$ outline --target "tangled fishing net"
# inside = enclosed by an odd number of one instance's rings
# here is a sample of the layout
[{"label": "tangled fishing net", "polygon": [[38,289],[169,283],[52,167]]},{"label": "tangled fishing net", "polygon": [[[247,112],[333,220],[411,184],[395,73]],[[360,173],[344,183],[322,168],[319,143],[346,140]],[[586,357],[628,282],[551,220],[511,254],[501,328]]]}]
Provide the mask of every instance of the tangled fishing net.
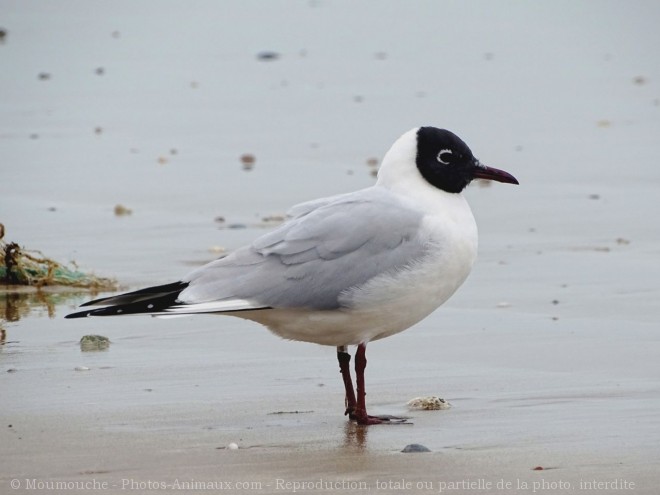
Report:
[{"label": "tangled fishing net", "polygon": [[30,286],[38,288],[46,286],[64,286],[100,290],[117,290],[117,284],[115,280],[96,276],[92,274],[81,272],[74,262],[63,264],[48,258],[39,251],[26,249],[14,242],[5,242],[4,237],[4,226],[0,223],[0,284],[16,286]]}]

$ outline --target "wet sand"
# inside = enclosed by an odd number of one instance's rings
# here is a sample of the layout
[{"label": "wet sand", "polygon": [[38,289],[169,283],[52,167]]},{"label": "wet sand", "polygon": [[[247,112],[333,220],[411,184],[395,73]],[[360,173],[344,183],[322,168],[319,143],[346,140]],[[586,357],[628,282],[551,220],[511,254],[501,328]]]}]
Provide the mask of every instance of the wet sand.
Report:
[{"label": "wet sand", "polygon": [[[420,4],[418,12],[403,12],[396,2],[379,2],[383,23],[372,24],[374,3],[245,4],[221,12],[212,4],[98,3],[95,17],[72,1],[34,8],[9,1],[1,56],[9,70],[0,75],[2,94],[0,213],[8,239],[120,281],[127,289],[168,282],[218,255],[218,247],[233,250],[265,231],[261,220],[305,199],[362,188],[373,182],[366,160],[381,156],[397,135],[420,123],[449,127],[464,137],[483,161],[518,176],[521,187],[472,185],[467,193],[480,228],[480,257],[470,278],[447,305],[407,332],[368,346],[367,399],[373,414],[409,414],[414,424],[360,428],[344,419],[342,387],[334,349],[280,340],[257,325],[226,316],[166,320],[135,317],[65,321],[62,317],[89,296],[78,293],[49,297],[0,295],[6,339],[0,347],[0,492],[143,492],[254,491],[261,493],[371,492],[516,493],[656,493],[660,478],[660,382],[658,198],[660,114],[657,57],[646,47],[659,45],[654,4],[635,3],[636,10],[606,2],[597,10],[587,4],[505,5]],[[443,411],[406,411],[406,401],[421,394],[445,397],[453,407]],[[106,335],[112,341],[107,351],[81,352],[78,340],[86,334]],[[244,152],[256,155],[254,169],[245,172],[239,159]],[[410,443],[424,444],[431,453],[400,453]],[[277,60],[261,61],[255,56],[266,49],[282,54]],[[445,29],[439,19],[454,19],[461,32]],[[345,38],[334,39],[332,27],[347,26]],[[112,210],[124,204],[134,213],[119,217]]]},{"label": "wet sand", "polygon": [[[85,320],[79,325],[64,325],[44,318],[22,323],[18,342],[9,341],[3,348],[3,367],[15,370],[2,377],[3,396],[12,398],[2,408],[3,480],[105,481],[116,493],[149,481],[168,484],[173,492],[178,481],[260,483],[264,493],[282,491],[281,482],[366,482],[369,487],[403,478],[413,483],[431,483],[437,490],[442,482],[472,480],[521,482],[566,482],[577,488],[581,480],[611,481],[620,478],[636,485],[636,492],[651,493],[657,445],[658,386],[654,381],[656,328],[642,324],[624,337],[605,324],[514,314],[501,315],[502,309],[482,311],[467,319],[465,310],[449,307],[435,322],[429,318],[407,334],[369,346],[368,391],[373,413],[410,415],[414,424],[362,428],[342,418],[342,391],[332,349],[282,341],[246,323],[226,317],[201,317],[194,320]],[[445,411],[406,411],[405,400],[425,393],[445,396],[454,407]],[[108,351],[81,352],[76,339],[87,332],[112,336]],[[399,453],[409,443],[422,443],[433,452],[425,454]],[[495,318],[503,323],[497,328],[487,328]],[[611,342],[600,341],[604,333]]]}]

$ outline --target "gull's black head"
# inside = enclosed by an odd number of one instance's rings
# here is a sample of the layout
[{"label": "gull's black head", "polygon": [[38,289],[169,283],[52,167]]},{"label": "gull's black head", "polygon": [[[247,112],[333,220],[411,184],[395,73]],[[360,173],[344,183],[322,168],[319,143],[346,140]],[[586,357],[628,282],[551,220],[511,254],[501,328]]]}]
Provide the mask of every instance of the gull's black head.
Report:
[{"label": "gull's black head", "polygon": [[517,180],[511,175],[504,171],[482,165],[473,155],[470,149],[458,136],[447,130],[430,127],[420,127],[417,133],[417,148],[416,165],[423,177],[432,185],[449,193],[459,193],[475,178],[488,179],[508,183],[518,184]]}]

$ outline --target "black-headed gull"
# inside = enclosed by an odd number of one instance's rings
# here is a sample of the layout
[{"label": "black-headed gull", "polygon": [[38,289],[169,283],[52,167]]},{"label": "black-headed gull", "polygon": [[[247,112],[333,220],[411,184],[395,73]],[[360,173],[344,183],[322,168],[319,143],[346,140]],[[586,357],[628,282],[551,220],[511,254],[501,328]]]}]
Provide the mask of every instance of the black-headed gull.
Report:
[{"label": "black-headed gull", "polygon": [[[477,227],[469,206],[461,192],[475,178],[518,184],[510,173],[483,165],[460,138],[449,131],[432,127],[420,127],[403,134],[384,156],[375,186],[353,192],[307,202],[291,208],[289,220],[252,243],[196,270],[176,282],[88,302],[82,306],[104,306],[71,314],[67,318],[137,314],[180,315],[207,313],[232,315],[261,323],[282,338],[336,347],[346,393],[346,413],[360,424],[378,424],[389,420],[366,414],[364,376],[367,343],[401,332],[423,319],[446,301],[466,279],[477,256]],[[357,394],[353,388],[349,366],[348,345],[357,345],[355,363]]]}]

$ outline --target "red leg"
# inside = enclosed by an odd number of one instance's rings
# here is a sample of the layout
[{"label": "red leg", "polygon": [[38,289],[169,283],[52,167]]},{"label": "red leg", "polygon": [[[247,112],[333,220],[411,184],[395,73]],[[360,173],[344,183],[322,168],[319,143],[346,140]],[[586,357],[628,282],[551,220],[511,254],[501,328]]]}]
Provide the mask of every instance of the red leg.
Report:
[{"label": "red leg", "polygon": [[366,343],[363,343],[358,346],[355,358],[355,364],[357,391],[357,400],[355,408],[354,419],[361,425],[388,424],[411,424],[406,421],[407,418],[400,418],[392,416],[371,416],[367,414],[366,407],[366,395],[364,373],[367,364],[366,353]]},{"label": "red leg", "polygon": [[368,416],[366,410],[366,396],[364,378],[364,372],[367,363],[366,356],[366,347],[364,344],[360,344],[357,349],[355,361],[355,365],[357,389],[357,401],[355,413],[358,424],[368,424]]},{"label": "red leg", "polygon": [[366,344],[363,343],[358,346],[355,358],[355,364],[357,391],[357,401],[355,409],[355,418],[360,425],[382,424],[384,420],[375,417],[371,417],[367,414],[366,407],[366,397],[364,373],[367,364],[366,353]]},{"label": "red leg", "polygon": [[337,347],[337,357],[339,362],[340,370],[343,380],[345,388],[345,407],[346,405],[345,415],[349,415],[350,419],[354,419],[354,415],[356,404],[355,391],[354,393],[353,385],[350,373],[350,366],[349,366],[351,357],[349,353],[345,351],[346,347]]}]

